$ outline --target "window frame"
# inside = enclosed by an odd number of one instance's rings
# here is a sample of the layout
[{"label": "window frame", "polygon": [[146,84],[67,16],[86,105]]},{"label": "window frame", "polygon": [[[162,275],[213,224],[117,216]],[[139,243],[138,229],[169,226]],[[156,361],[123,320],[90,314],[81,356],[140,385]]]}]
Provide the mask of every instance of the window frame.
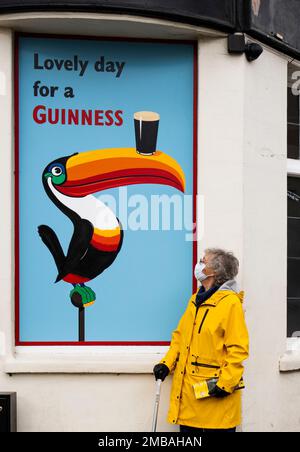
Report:
[{"label": "window frame", "polygon": [[[14,42],[14,110],[15,132],[15,231],[15,344],[16,350],[21,351],[21,347],[24,348],[37,347],[44,350],[46,354],[49,347],[67,347],[68,351],[76,347],[84,347],[87,351],[89,347],[94,347],[100,352],[106,348],[118,350],[118,347],[122,347],[126,350],[135,350],[136,345],[141,351],[144,347],[145,353],[153,347],[163,350],[167,350],[170,344],[170,340],[166,341],[88,341],[81,342],[79,341],[24,341],[20,339],[20,289],[19,285],[20,273],[19,244],[19,208],[19,180],[17,176],[19,172],[19,146],[18,142],[19,122],[19,92],[18,87],[19,83],[18,68],[19,57],[18,48],[18,39],[21,37],[38,37],[59,38],[64,40],[73,39],[79,39],[91,41],[99,41],[103,40],[114,41],[168,43],[171,45],[181,43],[193,45],[193,91],[194,95],[193,102],[193,160],[194,164],[193,171],[193,222],[196,226],[195,234],[197,238],[196,204],[197,202],[197,173],[198,151],[198,63],[198,40],[181,40],[146,38],[110,37],[78,35],[65,35],[55,34],[51,35],[45,34],[26,32],[16,32]],[[197,259],[197,240],[194,240],[192,246],[192,271]],[[197,284],[192,272],[192,291],[196,290]]]},{"label": "window frame", "polygon": [[[296,177],[300,178],[300,142],[299,145],[299,159],[287,158],[287,183],[288,181],[288,177]],[[288,337],[288,335],[286,339],[287,341],[287,352],[292,351],[290,352],[296,351],[300,353],[300,337]],[[289,77],[290,66],[294,66],[296,70],[300,72],[300,62],[295,62],[293,61],[288,63],[287,69],[288,71],[288,82],[287,87],[291,87],[291,83]],[[300,92],[299,94],[299,137],[300,135]],[[288,255],[287,258],[288,260]]]}]

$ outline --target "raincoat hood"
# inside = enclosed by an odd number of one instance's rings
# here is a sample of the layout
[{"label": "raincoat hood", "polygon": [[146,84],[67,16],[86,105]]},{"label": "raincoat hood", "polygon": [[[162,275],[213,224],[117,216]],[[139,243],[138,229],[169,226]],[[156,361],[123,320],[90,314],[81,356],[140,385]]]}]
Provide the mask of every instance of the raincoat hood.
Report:
[{"label": "raincoat hood", "polygon": [[238,285],[235,279],[232,279],[227,281],[221,285],[217,292],[222,291],[233,291],[239,298],[241,302],[243,302],[244,296],[244,291],[240,291],[238,287]]},{"label": "raincoat hood", "polygon": [[238,287],[237,283],[235,279],[232,279],[227,281],[220,286],[219,290],[231,290],[237,293],[238,291]]}]

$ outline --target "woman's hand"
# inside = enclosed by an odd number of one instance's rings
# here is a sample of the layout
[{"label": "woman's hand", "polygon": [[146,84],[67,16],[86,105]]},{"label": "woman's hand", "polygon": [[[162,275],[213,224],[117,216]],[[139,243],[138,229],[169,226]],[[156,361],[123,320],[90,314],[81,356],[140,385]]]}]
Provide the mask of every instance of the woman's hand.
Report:
[{"label": "woman's hand", "polygon": [[227,396],[231,394],[229,393],[215,385],[213,389],[209,391],[210,396],[218,398],[222,398]]},{"label": "woman's hand", "polygon": [[169,369],[166,364],[160,363],[156,365],[155,364],[153,371],[156,380],[161,379],[163,382],[169,373]]}]

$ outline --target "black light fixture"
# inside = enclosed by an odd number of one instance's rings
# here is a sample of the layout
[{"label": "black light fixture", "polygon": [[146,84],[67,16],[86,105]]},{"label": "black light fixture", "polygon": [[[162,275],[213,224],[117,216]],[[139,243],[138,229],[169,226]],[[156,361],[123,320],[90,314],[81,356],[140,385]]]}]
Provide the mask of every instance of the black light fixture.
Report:
[{"label": "black light fixture", "polygon": [[235,33],[228,36],[228,53],[233,54],[240,54],[245,52],[246,45],[245,42],[245,37],[243,33]]},{"label": "black light fixture", "polygon": [[247,43],[246,46],[245,53],[246,57],[249,62],[256,60],[262,53],[263,52],[263,48],[260,44],[254,43]]},{"label": "black light fixture", "polygon": [[244,33],[235,33],[228,36],[228,52],[231,54],[240,54],[245,53],[246,58],[250,62],[256,60],[260,56],[263,51],[262,45],[256,43],[248,42],[246,43]]}]

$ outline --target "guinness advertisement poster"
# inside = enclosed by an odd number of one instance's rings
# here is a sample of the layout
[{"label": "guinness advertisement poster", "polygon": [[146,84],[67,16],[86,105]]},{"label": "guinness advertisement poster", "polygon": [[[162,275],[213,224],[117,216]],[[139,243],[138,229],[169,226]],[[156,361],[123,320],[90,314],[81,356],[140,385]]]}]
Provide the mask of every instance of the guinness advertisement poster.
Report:
[{"label": "guinness advertisement poster", "polygon": [[197,110],[195,74],[197,70],[194,42],[148,41],[31,35],[22,34],[17,37],[15,60],[16,119],[16,345],[167,345],[192,291],[196,236],[194,224],[196,201],[196,172],[197,156],[195,127]]}]

